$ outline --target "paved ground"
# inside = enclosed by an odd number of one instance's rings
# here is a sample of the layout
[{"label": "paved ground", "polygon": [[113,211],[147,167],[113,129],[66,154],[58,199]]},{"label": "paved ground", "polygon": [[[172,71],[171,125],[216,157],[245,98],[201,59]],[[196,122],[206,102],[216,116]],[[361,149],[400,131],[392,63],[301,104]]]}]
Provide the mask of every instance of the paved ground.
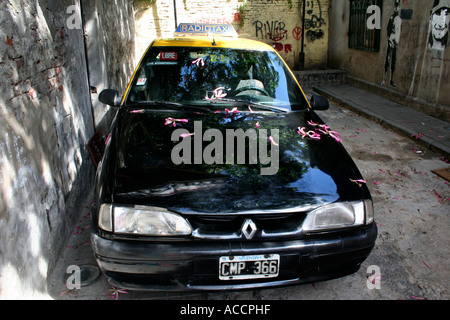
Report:
[{"label": "paved ground", "polygon": [[358,114],[366,117],[381,125],[407,137],[415,136],[416,142],[426,147],[426,148],[450,157],[450,123],[438,119],[427,115],[403,105],[399,104],[357,88],[347,85],[337,85],[339,86],[315,87],[316,91],[342,105]]},{"label": "paved ground", "polygon": [[[411,300],[423,299],[436,300],[450,299],[450,270],[448,266],[450,252],[448,227],[450,220],[450,183],[434,174],[432,170],[450,167],[441,154],[434,153],[412,139],[402,136],[379,124],[333,103],[330,110],[318,113],[332,128],[343,136],[344,144],[355,160],[366,179],[373,194],[379,231],[376,247],[359,272],[348,277],[321,283],[277,289],[240,292],[197,294],[178,294],[129,292],[124,294],[113,289],[101,275],[93,284],[83,287],[79,290],[67,291],[65,285],[66,269],[71,265],[84,265],[95,264],[89,242],[89,203],[82,209],[80,220],[54,273],[50,276],[48,286],[50,296],[55,299],[70,300],[109,300],[118,296],[120,300],[143,299],[259,300],[396,300],[400,299]],[[377,266],[381,276],[378,289],[369,289],[367,283],[370,266]],[[436,129],[429,124],[423,123],[418,136],[435,132]]]}]

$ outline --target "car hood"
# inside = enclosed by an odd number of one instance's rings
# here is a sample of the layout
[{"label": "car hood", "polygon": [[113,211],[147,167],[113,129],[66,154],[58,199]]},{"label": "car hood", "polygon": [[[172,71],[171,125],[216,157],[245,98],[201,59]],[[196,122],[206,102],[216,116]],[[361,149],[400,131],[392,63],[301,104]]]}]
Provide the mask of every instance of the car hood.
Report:
[{"label": "car hood", "polygon": [[[303,211],[337,201],[352,201],[368,197],[367,187],[352,181],[363,178],[343,146],[329,135],[323,134],[320,140],[308,140],[298,133],[299,127],[311,128],[308,122],[323,123],[313,111],[281,113],[235,112],[227,111],[214,113],[137,111],[128,111],[124,118],[121,137],[118,144],[113,196],[114,203],[158,206],[186,214],[262,213]],[[249,138],[245,144],[245,162],[226,158],[225,149],[230,143],[226,135],[239,129],[244,133],[255,133],[258,141],[258,161],[250,163],[249,157],[251,144]],[[219,161],[206,163],[206,154],[213,155],[223,152],[223,165]],[[216,134],[221,133],[223,150],[220,150],[220,139],[213,140],[205,134],[212,128]],[[265,145],[272,161],[262,163],[263,149]],[[270,168],[274,174],[262,175],[262,168]],[[182,157],[189,163],[174,164]],[[186,156],[191,151],[191,157]]]}]

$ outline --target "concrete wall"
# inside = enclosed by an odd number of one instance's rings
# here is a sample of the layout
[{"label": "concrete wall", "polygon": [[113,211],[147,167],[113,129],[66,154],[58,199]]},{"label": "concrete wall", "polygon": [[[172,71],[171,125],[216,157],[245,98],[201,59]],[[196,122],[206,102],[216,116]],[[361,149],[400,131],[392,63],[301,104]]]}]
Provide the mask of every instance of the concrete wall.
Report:
[{"label": "concrete wall", "polygon": [[[386,65],[388,46],[388,33],[387,28],[389,20],[394,14],[394,1],[383,1],[381,20],[381,47],[379,52],[370,52],[348,48],[349,19],[350,11],[350,1],[331,0],[330,12],[329,67],[347,70],[352,82],[352,76],[365,81],[358,81],[354,79],[352,84],[364,86],[388,97],[439,118],[450,121],[450,54],[449,43],[446,48],[435,49],[429,47],[430,32],[432,24],[429,20],[432,16],[431,11],[435,5],[435,1],[412,0],[404,1],[399,1],[399,11],[401,30],[396,48],[396,63],[392,79],[395,86],[391,85],[391,64]],[[449,1],[440,0],[448,5]],[[449,17],[446,22],[448,29]],[[387,73],[384,66],[388,66]],[[369,87],[366,82],[373,85]]]},{"label": "concrete wall", "polygon": [[[301,37],[305,34],[304,46],[305,54],[305,69],[326,68],[328,55],[328,14],[329,0],[315,0],[306,2],[306,20],[305,33],[302,32],[302,1],[294,0],[217,0],[212,2],[204,0],[177,0],[176,15],[177,22],[229,23],[233,24],[240,35],[267,43],[274,46],[292,69],[298,69],[299,55],[301,48]],[[144,0],[135,0],[136,18],[136,41],[137,47],[136,54],[139,59],[152,40],[158,37],[171,37],[175,29],[175,16],[173,4],[173,0],[158,0],[151,2]]]},{"label": "concrete wall", "polygon": [[136,66],[135,55],[135,25],[133,0],[117,0],[113,1],[91,0],[83,1],[84,28],[87,34],[86,41],[86,48],[88,59],[88,70],[89,82],[91,89],[91,99],[93,107],[94,119],[97,130],[108,131],[110,123],[115,112],[108,107],[98,101],[98,96],[103,89],[112,88],[117,90],[122,93],[127,89],[129,78],[133,73]]},{"label": "concrete wall", "polygon": [[[76,220],[83,211],[84,200],[92,185],[95,170],[86,147],[95,130],[95,125],[90,94],[88,71],[81,18],[81,4],[79,0],[10,0],[0,2],[0,295],[2,299],[14,298],[18,299],[44,297],[46,290],[46,278],[73,227]],[[117,6],[98,6],[102,1],[95,1],[101,17],[107,18],[125,12],[122,8],[130,2],[116,0]],[[121,84],[125,74],[122,63],[105,73],[104,83]],[[103,58],[111,64],[127,58],[122,52],[114,52],[114,44],[110,42]],[[117,24],[110,20],[108,28],[117,30]],[[122,20],[135,18],[131,9],[131,15],[121,16]],[[114,31],[115,41],[120,43],[122,37]],[[93,0],[86,0],[82,4],[92,4]],[[129,27],[123,27],[124,33]],[[104,32],[108,35],[104,24]],[[107,66],[99,64],[99,68]]]}]

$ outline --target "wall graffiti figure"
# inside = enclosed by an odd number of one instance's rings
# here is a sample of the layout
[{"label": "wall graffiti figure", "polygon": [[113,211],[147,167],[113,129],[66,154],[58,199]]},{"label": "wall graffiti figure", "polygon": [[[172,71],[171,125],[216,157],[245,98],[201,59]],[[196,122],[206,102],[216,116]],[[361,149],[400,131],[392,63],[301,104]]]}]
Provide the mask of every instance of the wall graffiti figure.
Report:
[{"label": "wall graffiti figure", "polygon": [[280,41],[284,39],[287,39],[287,35],[286,24],[277,20],[273,21],[266,21],[266,24],[258,20],[253,22],[253,26],[255,27],[255,32],[256,38],[267,39],[274,41]]},{"label": "wall graffiti figure", "polygon": [[299,40],[301,39],[303,35],[303,31],[302,28],[298,27],[295,27],[292,32],[292,34],[295,40]]},{"label": "wall graffiti figure", "polygon": [[306,19],[305,22],[305,29],[318,28],[325,24],[325,20],[321,17],[316,16],[318,15],[312,14],[311,19]]},{"label": "wall graffiti figure", "polygon": [[286,44],[284,45],[285,53],[293,52],[292,51],[292,45],[290,44]]},{"label": "wall graffiti figure", "polygon": [[267,34],[272,41],[280,41],[284,39],[286,35],[287,31],[288,30],[281,30],[277,28],[276,28],[274,33],[269,33]]},{"label": "wall graffiti figure", "polygon": [[289,53],[292,52],[292,45],[290,44],[286,44],[284,45],[280,43],[275,43],[271,46],[273,46],[273,48],[279,52],[283,51],[283,48],[285,53]]},{"label": "wall graffiti figure", "polygon": [[311,16],[309,19],[305,19],[305,29],[311,29],[320,28],[327,23],[325,21],[322,15],[322,9],[321,5],[320,0],[316,0],[318,5],[317,7],[319,11],[319,15],[315,14],[314,13],[315,7],[314,3],[315,1],[308,1],[306,6],[310,9],[306,12]]},{"label": "wall graffiti figure", "polygon": [[321,29],[317,29],[319,30],[308,30],[306,33],[306,37],[310,42],[314,42],[315,40],[323,38],[325,34],[323,30]]},{"label": "wall graffiti figure", "polygon": [[448,42],[449,34],[450,4],[450,0],[435,0],[431,13],[430,20],[430,33],[428,39],[428,46],[430,49],[434,49],[442,51],[446,49]]},{"label": "wall graffiti figure", "polygon": [[386,84],[385,83],[387,74],[390,70],[390,84],[392,87],[396,87],[394,80],[394,74],[396,66],[397,50],[400,40],[401,28],[402,20],[400,16],[400,0],[395,0],[394,5],[394,14],[390,17],[387,28],[387,34],[388,44],[383,76],[382,85]]}]

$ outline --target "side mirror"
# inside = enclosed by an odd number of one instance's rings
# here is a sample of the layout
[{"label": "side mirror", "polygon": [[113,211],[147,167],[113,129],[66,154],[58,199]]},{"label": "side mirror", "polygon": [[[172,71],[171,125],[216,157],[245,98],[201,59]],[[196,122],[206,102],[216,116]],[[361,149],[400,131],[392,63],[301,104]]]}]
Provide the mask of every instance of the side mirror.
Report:
[{"label": "side mirror", "polygon": [[113,107],[118,107],[120,104],[122,99],[119,95],[118,91],[113,89],[105,89],[100,93],[98,98],[100,102]]},{"label": "side mirror", "polygon": [[325,97],[316,95],[313,95],[310,100],[310,104],[313,110],[320,110],[318,111],[328,110],[329,108],[329,102]]}]

